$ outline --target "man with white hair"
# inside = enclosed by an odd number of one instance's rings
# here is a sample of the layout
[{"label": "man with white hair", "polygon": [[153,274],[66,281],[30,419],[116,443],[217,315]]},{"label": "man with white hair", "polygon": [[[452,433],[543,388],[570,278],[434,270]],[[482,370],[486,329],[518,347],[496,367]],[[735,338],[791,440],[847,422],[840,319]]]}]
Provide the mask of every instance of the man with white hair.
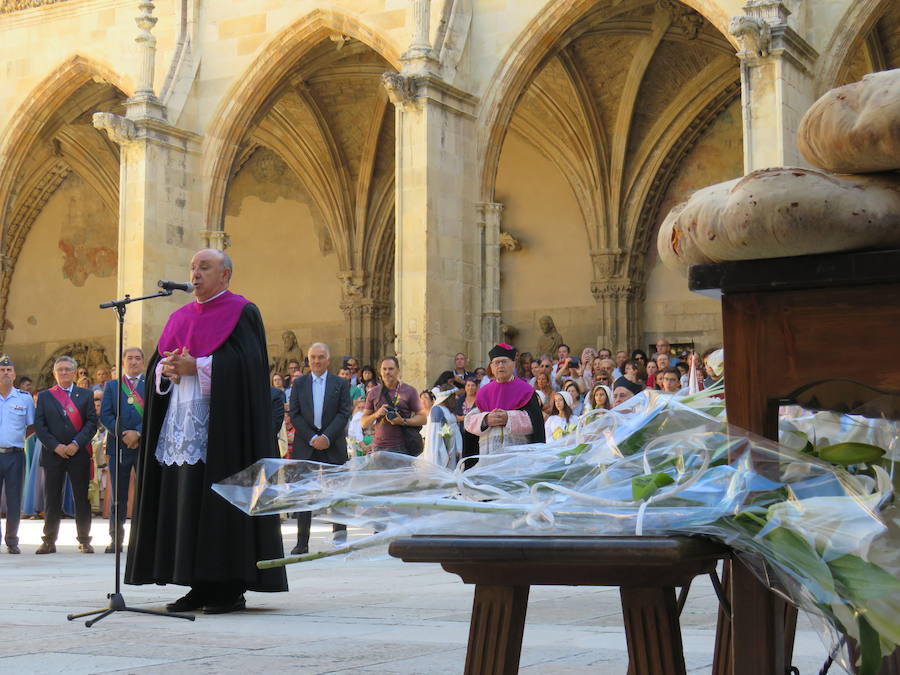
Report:
[{"label": "man with white hair", "polygon": [[190,264],[195,300],[171,314],[148,367],[147,395],[141,439],[139,486],[129,545],[125,581],[132,584],[176,584],[190,587],[190,592],[166,606],[168,611],[184,612],[202,609],[205,614],[220,614],[245,608],[245,590],[272,592],[288,590],[284,569],[258,570],[257,560],[282,557],[283,550],[278,516],[250,517],[213,492],[212,485],[265,457],[278,457],[272,427],[272,404],[265,334],[259,310],[248,300],[228,290],[233,268],[229,256],[220,250],[204,249],[195,254]]},{"label": "man with white hair", "polygon": [[[290,400],[290,415],[295,431],[292,459],[309,460],[326,464],[341,465],[348,461],[346,434],[351,412],[349,381],[328,372],[331,359],[329,347],[325,343],[317,342],[310,346],[307,354],[310,372],[297,380],[292,388]],[[301,555],[307,553],[311,526],[311,511],[297,513],[298,539],[291,555]],[[333,524],[334,544],[343,544],[346,540],[346,525]]]},{"label": "man with white hair", "polygon": [[77,362],[69,355],[58,357],[53,366],[53,374],[57,384],[38,395],[34,421],[35,432],[42,446],[40,464],[44,468],[46,509],[42,544],[34,553],[39,554],[55,553],[62,509],[61,498],[66,475],[71,481],[75,504],[75,514],[78,548],[80,553],[94,553],[90,536],[91,512],[88,491],[92,458],[91,441],[97,428],[98,421],[91,391],[74,385]]}]

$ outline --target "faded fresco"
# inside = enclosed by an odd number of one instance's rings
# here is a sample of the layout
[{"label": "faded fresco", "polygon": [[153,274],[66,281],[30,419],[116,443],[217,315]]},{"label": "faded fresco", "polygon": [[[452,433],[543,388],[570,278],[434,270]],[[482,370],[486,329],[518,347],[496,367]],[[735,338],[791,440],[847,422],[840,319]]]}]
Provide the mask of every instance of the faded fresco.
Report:
[{"label": "faded fresco", "polygon": [[84,181],[73,172],[60,187],[60,196],[65,199],[65,214],[61,229],[58,247],[63,254],[62,275],[75,286],[82,287],[90,274],[101,278],[115,276],[117,272],[117,220],[99,200],[88,198],[90,191],[86,191]]}]

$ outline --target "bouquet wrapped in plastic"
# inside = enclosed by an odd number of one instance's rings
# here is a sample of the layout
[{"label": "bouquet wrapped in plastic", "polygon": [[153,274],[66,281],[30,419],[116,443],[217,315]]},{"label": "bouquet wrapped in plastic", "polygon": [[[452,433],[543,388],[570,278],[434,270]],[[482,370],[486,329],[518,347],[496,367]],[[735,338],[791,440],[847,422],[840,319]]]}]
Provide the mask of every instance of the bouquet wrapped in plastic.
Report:
[{"label": "bouquet wrapped in plastic", "polygon": [[[833,629],[828,639],[836,657],[847,668],[847,657],[840,654],[845,634],[857,641],[862,657],[860,673],[876,673],[882,656],[900,645],[900,518],[893,502],[892,470],[898,451],[898,429],[892,422],[794,409],[783,410],[781,445],[727,425],[720,388],[684,398],[647,391],[610,411],[593,411],[582,418],[575,433],[547,443],[522,446],[480,458],[473,468],[451,470],[405,455],[377,452],[339,467],[300,461],[265,459],[213,487],[248,515],[311,510],[328,520],[374,530],[375,534],[336,551],[348,554],[410,534],[558,535],[689,534],[711,536],[730,545],[769,587],[823,620]],[[335,554],[331,551],[258,563],[262,566],[285,564]]]}]

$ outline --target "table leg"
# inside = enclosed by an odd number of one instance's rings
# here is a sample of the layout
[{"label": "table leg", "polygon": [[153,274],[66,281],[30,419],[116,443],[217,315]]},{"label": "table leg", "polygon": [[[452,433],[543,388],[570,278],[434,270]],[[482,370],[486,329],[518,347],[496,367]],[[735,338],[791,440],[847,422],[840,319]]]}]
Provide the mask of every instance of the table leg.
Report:
[{"label": "table leg", "polygon": [[[732,641],[732,627],[731,620],[725,610],[720,604],[718,611],[717,627],[712,670],[712,675],[732,675],[733,667],[731,659],[732,655],[731,645]],[[723,565],[722,588],[723,596],[730,601],[731,575],[731,560],[725,560]]]},{"label": "table leg", "polygon": [[529,586],[502,586],[477,584],[475,590],[465,669],[466,675],[515,675],[518,670],[529,591]]},{"label": "table leg", "polygon": [[684,675],[686,671],[674,587],[622,587],[620,591],[629,657],[628,675]]},{"label": "table leg", "polygon": [[732,634],[731,639],[733,675],[758,675],[762,673],[784,673],[790,664],[790,656],[787,652],[787,642],[792,645],[793,637],[786,637],[786,622],[792,630],[797,610],[788,609],[784,600],[772,592],[757,579],[751,570],[736,558],[731,564],[731,582]]}]

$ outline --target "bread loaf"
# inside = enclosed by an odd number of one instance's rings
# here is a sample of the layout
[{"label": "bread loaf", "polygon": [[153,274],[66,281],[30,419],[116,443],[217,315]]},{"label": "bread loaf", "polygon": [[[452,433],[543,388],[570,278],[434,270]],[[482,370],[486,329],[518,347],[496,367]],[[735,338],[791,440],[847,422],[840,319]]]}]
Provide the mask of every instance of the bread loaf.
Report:
[{"label": "bread loaf", "polygon": [[756,171],[744,177],[698,190],[688,201],[673,208],[661,226],[657,241],[660,257],[666,265],[684,271],[691,265],[726,261],[783,257],[852,250],[900,247],[900,175],[837,176],[803,168],[775,168]]},{"label": "bread loaf", "polygon": [[863,80],[829,91],[808,110],[801,121],[798,132],[798,147],[805,159],[815,166],[835,173],[868,173],[900,170],[900,69],[867,74]]}]

